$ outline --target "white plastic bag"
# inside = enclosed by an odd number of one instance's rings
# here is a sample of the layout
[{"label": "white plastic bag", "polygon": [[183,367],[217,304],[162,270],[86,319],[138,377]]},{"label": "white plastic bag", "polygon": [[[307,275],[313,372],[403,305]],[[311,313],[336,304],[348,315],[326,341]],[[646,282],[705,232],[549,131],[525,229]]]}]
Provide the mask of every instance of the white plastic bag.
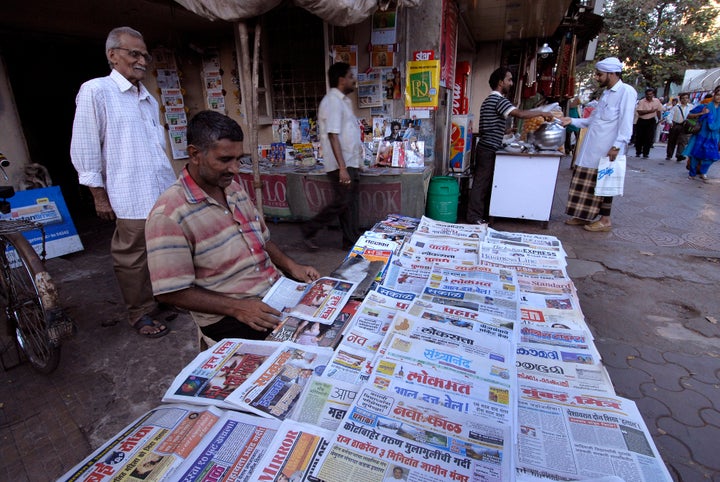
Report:
[{"label": "white plastic bag", "polygon": [[623,196],[624,181],[626,168],[626,155],[618,155],[612,163],[607,156],[601,158],[599,162],[597,179],[595,189],[595,196]]}]

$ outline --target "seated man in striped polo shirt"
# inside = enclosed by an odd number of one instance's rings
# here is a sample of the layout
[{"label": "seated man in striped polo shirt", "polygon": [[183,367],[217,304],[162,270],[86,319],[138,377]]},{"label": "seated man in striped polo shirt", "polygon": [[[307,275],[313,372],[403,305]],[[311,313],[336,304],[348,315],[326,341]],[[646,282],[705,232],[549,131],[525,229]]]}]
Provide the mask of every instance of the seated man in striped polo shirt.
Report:
[{"label": "seated man in striped polo shirt", "polygon": [[148,263],[154,293],[157,300],[189,310],[207,342],[227,338],[264,339],[279,322],[281,313],[261,301],[262,297],[283,273],[300,281],[311,282],[320,276],[314,267],[299,264],[283,253],[271,239],[268,229],[245,190],[235,180],[243,150],[243,133],[239,125],[227,116],[211,111],[201,111],[190,120],[187,131],[189,161],[176,182],[161,195],[147,219],[146,232]]}]

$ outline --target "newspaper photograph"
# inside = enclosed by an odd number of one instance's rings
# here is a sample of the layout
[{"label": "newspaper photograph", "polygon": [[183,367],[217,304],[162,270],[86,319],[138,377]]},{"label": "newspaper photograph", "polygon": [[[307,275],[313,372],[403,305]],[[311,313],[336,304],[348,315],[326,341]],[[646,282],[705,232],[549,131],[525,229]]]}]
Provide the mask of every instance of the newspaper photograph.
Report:
[{"label": "newspaper photograph", "polygon": [[141,416],[126,427],[65,474],[58,480],[67,481],[91,481],[153,480],[170,479],[169,475],[187,458],[195,447],[214,427],[226,412],[214,407],[202,407],[180,404],[167,404],[151,410]]},{"label": "newspaper photograph", "polygon": [[256,482],[275,481],[279,482],[307,480],[309,474],[327,446],[334,433],[331,431],[307,424],[287,420],[282,422],[272,442],[257,465],[252,475],[245,480]]},{"label": "newspaper photograph", "polygon": [[207,350],[202,352],[191,362],[187,365],[173,381],[162,398],[162,402],[177,402],[216,406],[235,409],[234,405],[225,402],[226,398],[236,389],[278,348],[280,344],[263,341],[257,341],[241,339],[224,339]]},{"label": "newspaper photograph", "polygon": [[[274,439],[280,426],[281,422],[234,411],[227,411],[204,438],[196,443],[196,447],[172,476],[170,480],[187,482],[214,481],[238,481],[253,480],[249,477],[257,467]],[[145,480],[158,480],[153,478]]]},{"label": "newspaper photograph", "polygon": [[485,239],[487,231],[487,225],[479,224],[457,224],[434,220],[425,216],[422,216],[415,233],[441,237],[446,237],[466,239]]},{"label": "newspaper photograph", "polygon": [[470,481],[475,480],[501,482],[510,479],[510,427],[494,423],[490,420],[464,418],[458,422],[456,414],[442,406],[417,401],[411,402],[407,398],[374,389],[366,385],[359,394],[334,437],[314,476],[326,482],[345,482],[349,480],[368,482],[381,482],[392,479],[394,472],[402,473],[403,480],[410,482],[430,482],[452,480]]},{"label": "newspaper photograph", "polygon": [[306,289],[297,304],[292,307],[289,312],[290,315],[313,322],[325,324],[331,324],[350,298],[355,288],[356,283],[349,281],[326,277],[322,277],[310,284]]},{"label": "newspaper photograph", "polygon": [[341,264],[329,276],[355,282],[357,285],[351,297],[362,299],[373,286],[382,282],[389,262],[393,254],[399,250],[400,244],[393,240],[375,236],[370,233],[364,233],[357,241]]},{"label": "newspaper photograph", "polygon": [[531,326],[544,327],[548,327],[560,329],[579,330],[584,331],[592,335],[585,321],[582,312],[578,310],[562,310],[553,308],[520,306],[519,312],[520,314],[520,322]]},{"label": "newspaper photograph", "polygon": [[541,387],[521,381],[519,389],[518,432],[518,449],[516,455],[516,469],[518,476],[529,476],[554,480],[571,480],[614,475],[627,482],[670,482],[672,479],[634,402],[620,397],[586,393],[569,389]]},{"label": "newspaper photograph", "polygon": [[328,364],[325,376],[330,379],[337,380],[353,384],[360,384],[367,381],[372,370],[377,353],[371,350],[351,347],[341,344],[334,352]]},{"label": "newspaper photograph", "polygon": [[360,301],[356,300],[349,300],[342,309],[335,319],[332,324],[328,325],[315,322],[311,322],[290,316],[284,316],[280,323],[276,327],[268,336],[265,340],[278,342],[289,341],[302,345],[324,346],[334,348],[339,344],[342,339],[343,334],[352,318],[356,313],[360,305]]},{"label": "newspaper photograph", "polygon": [[245,382],[226,398],[227,402],[241,409],[269,418],[285,419],[293,408],[310,377],[314,374],[318,375],[322,374],[333,352],[331,348],[301,345],[290,342],[283,342]]},{"label": "newspaper photograph", "polygon": [[393,213],[394,214],[388,214],[385,219],[379,221],[373,226],[372,231],[376,233],[388,234],[397,240],[400,240],[410,236],[416,229],[420,221],[420,219]]},{"label": "newspaper photograph", "polygon": [[302,394],[289,418],[296,421],[310,424],[332,431],[336,430],[357,395],[360,385],[320,376],[312,376],[307,387]]}]

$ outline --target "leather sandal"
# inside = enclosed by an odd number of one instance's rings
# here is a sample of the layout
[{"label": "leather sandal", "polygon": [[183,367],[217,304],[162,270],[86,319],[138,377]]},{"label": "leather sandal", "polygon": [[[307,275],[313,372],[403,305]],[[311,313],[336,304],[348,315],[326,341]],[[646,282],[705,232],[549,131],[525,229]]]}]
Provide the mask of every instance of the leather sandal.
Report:
[{"label": "leather sandal", "polygon": [[583,226],[583,229],[587,231],[594,232],[609,232],[612,230],[612,226],[610,225],[603,224],[598,221],[597,221],[590,224]]},{"label": "leather sandal", "polygon": [[563,222],[567,225],[586,225],[590,223],[590,221],[585,220],[577,218],[571,218],[566,220]]}]

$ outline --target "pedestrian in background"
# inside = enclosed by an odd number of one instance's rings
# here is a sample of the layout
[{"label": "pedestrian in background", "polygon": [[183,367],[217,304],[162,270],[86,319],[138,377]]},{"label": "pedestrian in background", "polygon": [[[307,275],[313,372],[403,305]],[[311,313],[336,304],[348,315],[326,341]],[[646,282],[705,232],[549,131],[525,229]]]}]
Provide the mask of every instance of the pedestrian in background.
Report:
[{"label": "pedestrian in background", "polygon": [[689,93],[679,93],[679,103],[674,106],[670,111],[670,118],[671,126],[668,138],[666,153],[666,160],[671,160],[674,154],[678,163],[686,159],[682,153],[688,142],[690,134],[686,132],[684,125],[685,120],[693,107],[689,102]]},{"label": "pedestrian in background", "polygon": [[701,179],[707,180],[707,173],[711,165],[720,158],[720,152],[718,146],[720,142],[720,85],[713,90],[712,101],[707,104],[698,105],[688,114],[688,118],[698,118],[701,125],[700,131],[692,136],[682,155],[690,157],[688,179],[694,180],[699,173]]},{"label": "pedestrian in background", "polygon": [[469,198],[467,219],[469,223],[488,223],[489,210],[496,156],[496,151],[502,147],[502,141],[507,128],[507,120],[511,117],[526,119],[540,116],[549,121],[555,119],[551,113],[537,110],[521,110],[515,107],[506,97],[513,85],[512,73],[507,67],[500,67],[490,74],[489,82],[492,92],[483,102],[480,110],[479,125],[481,133],[475,151],[475,168],[472,187]]},{"label": "pedestrian in background", "polygon": [[645,90],[645,97],[637,103],[637,111],[638,117],[636,126],[635,141],[636,157],[648,158],[652,147],[656,131],[657,122],[660,118],[663,107],[662,103],[655,97],[655,89],[650,87]]},{"label": "pedestrian in background", "polygon": [[334,191],[334,199],[320,213],[303,225],[302,230],[306,246],[313,251],[319,249],[313,239],[319,230],[338,217],[342,234],[342,249],[350,249],[360,235],[359,214],[359,170],[363,157],[363,149],[357,120],[353,110],[351,100],[346,96],[355,90],[355,79],[349,63],[339,62],[332,65],[328,71],[328,79],[331,89],[321,101],[318,111],[318,122],[321,146],[323,151],[325,172],[330,180]]},{"label": "pedestrian in background", "polygon": [[116,277],[127,308],[129,324],[141,335],[153,338],[165,335],[169,330],[165,325],[152,318],[160,312],[154,299],[148,270],[144,228],[147,216],[159,196],[175,181],[176,177],[166,153],[165,131],[159,119],[159,105],[142,83],[151,60],[141,33],[129,27],[120,27],[111,31],[107,37],[105,50],[111,71],[110,75],[84,82],[77,96],[71,143],[71,159],[78,173],[80,184],[88,186],[93,197],[97,215],[102,219],[115,221],[116,227],[111,243],[111,253]]},{"label": "pedestrian in background", "polygon": [[[593,232],[606,232],[612,230],[611,219],[612,197],[599,197],[594,195],[600,157],[608,156],[612,162],[620,155],[625,155],[632,132],[632,125],[637,96],[634,88],[622,82],[621,78],[622,64],[616,57],[610,57],[598,62],[595,67],[595,78],[599,85],[606,88],[596,107],[588,118],[574,119],[567,117],[562,119],[563,125],[573,125],[580,128],[588,128],[580,146],[569,190],[566,213],[573,217],[564,222],[569,225],[582,225],[585,230]],[[599,220],[592,222],[599,215]]]}]

